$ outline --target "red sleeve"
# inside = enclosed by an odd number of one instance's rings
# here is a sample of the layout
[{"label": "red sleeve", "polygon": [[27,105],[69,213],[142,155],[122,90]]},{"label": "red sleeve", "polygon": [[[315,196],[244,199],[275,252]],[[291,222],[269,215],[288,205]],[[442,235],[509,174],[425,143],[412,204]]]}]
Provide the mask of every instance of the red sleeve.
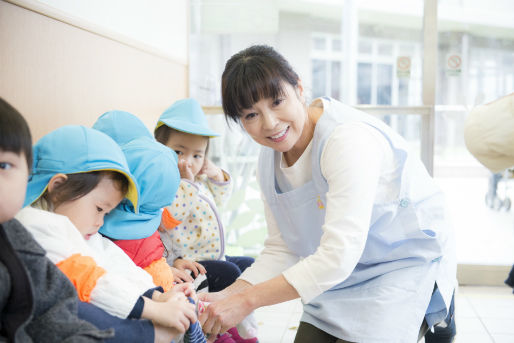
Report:
[{"label": "red sleeve", "polygon": [[155,261],[163,257],[164,251],[164,246],[160,238],[159,232],[156,230],[153,235],[146,238],[133,240],[117,240],[113,242],[120,247],[134,262],[138,267],[145,268]]}]

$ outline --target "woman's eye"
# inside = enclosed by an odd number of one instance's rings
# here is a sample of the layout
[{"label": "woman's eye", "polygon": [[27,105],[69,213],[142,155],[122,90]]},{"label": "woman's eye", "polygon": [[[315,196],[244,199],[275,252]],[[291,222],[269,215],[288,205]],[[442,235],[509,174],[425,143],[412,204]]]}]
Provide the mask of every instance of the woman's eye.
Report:
[{"label": "woman's eye", "polygon": [[96,207],[98,212],[102,212],[104,210],[100,207],[98,206]]},{"label": "woman's eye", "polygon": [[257,115],[257,113],[249,113],[245,115],[244,118],[247,121],[254,119]]},{"label": "woman's eye", "polygon": [[12,168],[12,164],[11,164],[7,162],[0,162],[0,169],[7,170],[11,168]]},{"label": "woman's eye", "polygon": [[196,159],[199,159],[203,157],[202,155],[194,155],[195,160]]},{"label": "woman's eye", "polygon": [[281,102],[282,104],[283,99],[275,99],[272,104],[274,105],[272,106],[276,106],[280,105]]},{"label": "woman's eye", "polygon": [[182,152],[177,150],[175,150],[176,154],[178,155],[182,155]]}]

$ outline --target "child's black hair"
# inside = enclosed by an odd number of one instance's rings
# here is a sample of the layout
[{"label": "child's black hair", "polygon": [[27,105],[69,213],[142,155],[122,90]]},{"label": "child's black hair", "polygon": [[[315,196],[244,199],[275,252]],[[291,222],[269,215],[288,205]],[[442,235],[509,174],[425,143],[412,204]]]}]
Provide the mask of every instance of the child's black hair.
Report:
[{"label": "child's black hair", "polygon": [[96,171],[71,174],[67,174],[67,178],[66,181],[59,185],[51,192],[46,190],[42,197],[51,202],[54,208],[66,202],[76,200],[86,195],[94,189],[104,177],[112,180],[118,190],[124,195],[128,192],[129,182],[125,175],[115,171],[104,170],[102,171]]},{"label": "child's black hair", "polygon": [[7,152],[11,152],[19,154],[23,152],[25,156],[29,170],[32,170],[32,140],[30,131],[26,121],[20,113],[4,99],[0,97],[0,150]]}]

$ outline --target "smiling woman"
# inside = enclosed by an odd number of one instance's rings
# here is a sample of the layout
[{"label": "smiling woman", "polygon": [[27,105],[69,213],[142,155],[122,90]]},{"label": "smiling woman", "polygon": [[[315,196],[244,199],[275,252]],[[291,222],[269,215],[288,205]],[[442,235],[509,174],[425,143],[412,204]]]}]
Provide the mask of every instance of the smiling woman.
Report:
[{"label": "smiling woman", "polygon": [[296,343],[319,342],[414,342],[426,334],[428,329],[443,323],[449,343],[455,334],[452,300],[456,279],[453,235],[445,214],[443,195],[417,156],[411,153],[404,139],[381,121],[329,97],[316,98],[311,105],[306,104],[301,80],[282,56],[269,46],[252,46],[232,56],[226,64],[222,79],[223,108],[227,117],[241,124],[253,139],[263,147],[259,157],[257,177],[263,197],[269,236],[261,254],[234,284],[220,292],[201,295],[210,305],[200,319],[206,332],[216,333],[225,331],[257,308],[301,297],[304,307],[304,313],[295,339]]}]

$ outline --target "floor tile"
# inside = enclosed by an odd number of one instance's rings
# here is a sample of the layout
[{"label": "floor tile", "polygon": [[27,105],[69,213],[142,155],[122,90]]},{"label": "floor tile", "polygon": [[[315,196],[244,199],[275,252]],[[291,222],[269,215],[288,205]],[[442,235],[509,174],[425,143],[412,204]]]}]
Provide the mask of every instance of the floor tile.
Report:
[{"label": "floor tile", "polygon": [[454,343],[495,343],[492,339],[488,334],[480,334],[462,333],[458,333],[455,339]]},{"label": "floor tile", "polygon": [[501,334],[514,335],[514,317],[506,319],[500,318],[482,318],[481,320],[484,324],[487,330],[491,334]]},{"label": "floor tile", "polygon": [[494,334],[492,335],[495,343],[513,343],[514,341],[514,335],[506,335],[498,334]]},{"label": "floor tile", "polygon": [[456,321],[457,329],[459,333],[474,334],[487,334],[487,330],[482,322],[479,318],[460,318],[456,317]]},{"label": "floor tile", "polygon": [[459,318],[477,318],[478,316],[475,310],[471,305],[469,301],[465,296],[460,296],[458,294],[455,300],[455,306],[456,316]]}]

